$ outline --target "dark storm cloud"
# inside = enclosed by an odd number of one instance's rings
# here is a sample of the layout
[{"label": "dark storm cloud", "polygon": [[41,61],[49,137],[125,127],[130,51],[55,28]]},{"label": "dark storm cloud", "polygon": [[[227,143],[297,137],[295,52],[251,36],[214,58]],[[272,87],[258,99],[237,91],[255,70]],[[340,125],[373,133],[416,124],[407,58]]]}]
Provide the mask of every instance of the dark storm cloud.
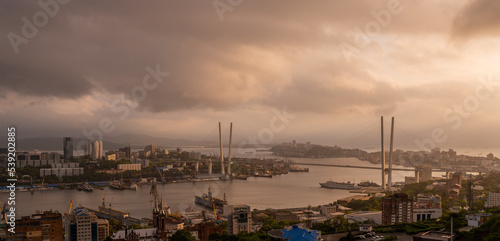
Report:
[{"label": "dark storm cloud", "polygon": [[[226,19],[221,22],[211,2],[191,1],[156,1],[138,4],[132,1],[72,1],[65,5],[61,5],[58,13],[48,21],[28,43],[19,45],[19,53],[15,54],[6,33],[21,34],[24,23],[20,18],[25,17],[32,22],[32,15],[43,9],[33,1],[16,4],[12,2],[3,3],[0,25],[4,36],[0,43],[0,87],[26,95],[45,97],[77,98],[97,90],[115,94],[129,94],[134,87],[141,84],[147,66],[160,65],[160,69],[171,74],[159,88],[149,93],[147,99],[139,105],[141,109],[157,112],[181,109],[203,108],[224,109],[252,103],[272,103],[266,100],[271,96],[278,97],[280,89],[291,88],[293,70],[286,67],[276,70],[270,65],[277,61],[286,66],[293,66],[294,57],[306,56],[309,49],[319,45],[336,45],[347,37],[336,33],[327,35],[324,31],[326,27],[341,31],[346,31],[371,19],[369,13],[373,9],[384,9],[386,1],[372,2],[360,5],[343,2],[333,2],[320,5],[300,2],[281,1],[263,4],[252,1],[246,1],[232,12],[226,12]],[[266,59],[268,52],[275,60]],[[331,82],[340,81],[332,77]]]},{"label": "dark storm cloud", "polygon": [[[269,2],[245,1],[231,12],[226,12],[224,21],[220,20],[211,1],[155,1],[138,3],[134,1],[72,1],[60,7],[58,14],[49,19],[48,25],[38,28],[38,34],[27,43],[19,45],[19,53],[15,54],[6,33],[21,34],[23,15],[29,19],[41,9],[35,1],[18,3],[7,2],[1,10],[0,25],[4,37],[0,43],[0,87],[5,90],[42,98],[53,97],[68,99],[89,95],[96,91],[117,95],[129,95],[135,86],[141,85],[147,66],[160,66],[161,71],[171,73],[158,88],[148,92],[146,99],[139,104],[139,109],[154,112],[190,109],[204,109],[225,110],[253,104],[280,107],[286,105],[297,111],[330,112],[354,111],[361,107],[377,108],[382,112],[392,111],[402,101],[413,94],[401,87],[373,78],[366,74],[371,64],[361,56],[352,63],[348,63],[338,48],[340,43],[352,40],[348,33],[374,20],[373,12],[385,11],[390,1],[371,1],[360,4],[348,1],[332,1],[319,4],[296,1],[277,1]],[[405,5],[400,1],[402,13],[391,16],[392,23],[377,36],[383,36],[383,31],[409,33],[416,29],[436,29],[429,19],[439,20],[439,10],[428,11],[432,17],[421,20],[414,14],[427,6],[421,4]],[[333,60],[324,61],[325,56],[330,56]],[[425,58],[418,61],[426,62]]]},{"label": "dark storm cloud", "polygon": [[474,0],[469,2],[455,18],[453,22],[453,26],[452,33],[454,37],[467,39],[475,37],[494,36],[498,36],[500,33],[500,2],[495,0]]}]

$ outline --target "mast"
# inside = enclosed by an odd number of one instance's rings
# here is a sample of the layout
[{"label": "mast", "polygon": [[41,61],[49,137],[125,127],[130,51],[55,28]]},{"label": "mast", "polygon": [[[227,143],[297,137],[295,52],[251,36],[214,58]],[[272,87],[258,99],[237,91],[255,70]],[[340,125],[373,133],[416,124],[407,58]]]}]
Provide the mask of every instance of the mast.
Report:
[{"label": "mast", "polygon": [[391,126],[391,133],[389,158],[388,183],[388,189],[390,190],[392,187],[392,171],[393,153],[393,148],[394,130],[394,117],[392,117]]},{"label": "mast", "polygon": [[220,148],[221,164],[221,174],[224,175],[225,173],[224,161],[223,148],[222,139],[221,128],[221,124],[219,121],[219,132]]},{"label": "mast", "polygon": [[385,148],[384,133],[384,129],[383,116],[381,116],[381,159],[382,177],[382,187],[384,191],[386,188],[385,169]]},{"label": "mast", "polygon": [[230,128],[229,144],[228,161],[227,173],[230,177],[231,175],[231,162],[232,146],[232,123],[231,121]]}]

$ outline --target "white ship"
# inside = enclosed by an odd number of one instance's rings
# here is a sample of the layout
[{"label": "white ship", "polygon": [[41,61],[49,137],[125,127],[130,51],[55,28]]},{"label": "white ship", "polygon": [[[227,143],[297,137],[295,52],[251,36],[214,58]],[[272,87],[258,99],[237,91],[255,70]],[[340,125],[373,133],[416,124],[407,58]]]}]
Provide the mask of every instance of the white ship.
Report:
[{"label": "white ship", "polygon": [[328,181],[325,183],[320,183],[321,187],[335,189],[345,189],[349,190],[358,189],[360,188],[357,184],[349,182],[340,182]]}]

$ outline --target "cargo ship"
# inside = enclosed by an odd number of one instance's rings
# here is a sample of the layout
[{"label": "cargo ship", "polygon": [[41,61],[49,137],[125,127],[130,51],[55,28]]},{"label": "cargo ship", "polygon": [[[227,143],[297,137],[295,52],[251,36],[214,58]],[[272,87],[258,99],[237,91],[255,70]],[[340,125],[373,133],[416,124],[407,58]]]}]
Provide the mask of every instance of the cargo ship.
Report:
[{"label": "cargo ship", "polygon": [[211,209],[214,208],[213,205],[215,205],[215,207],[220,207],[221,208],[225,205],[227,205],[227,201],[225,199],[225,193],[224,195],[224,199],[220,199],[212,196],[211,187],[209,187],[209,189],[208,194],[204,194],[201,196],[195,196],[195,203],[197,204]]},{"label": "cargo ship", "polygon": [[321,187],[333,189],[342,189],[351,190],[357,189],[361,188],[354,183],[348,182],[340,182],[328,181],[325,183],[320,183]]}]

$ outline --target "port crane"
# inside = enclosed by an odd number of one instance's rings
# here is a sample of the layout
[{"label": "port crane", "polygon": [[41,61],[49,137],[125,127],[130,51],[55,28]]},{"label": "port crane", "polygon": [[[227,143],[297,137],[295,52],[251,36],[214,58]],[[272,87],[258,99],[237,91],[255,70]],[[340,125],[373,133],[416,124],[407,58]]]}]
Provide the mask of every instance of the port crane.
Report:
[{"label": "port crane", "polygon": [[71,213],[72,205],[73,205],[73,201],[71,200],[68,212],[69,215]]},{"label": "port crane", "polygon": [[162,173],[156,165],[155,164],[155,168],[158,172],[160,176],[160,181],[163,183],[165,183],[166,179],[165,181],[165,178],[164,178]]}]

